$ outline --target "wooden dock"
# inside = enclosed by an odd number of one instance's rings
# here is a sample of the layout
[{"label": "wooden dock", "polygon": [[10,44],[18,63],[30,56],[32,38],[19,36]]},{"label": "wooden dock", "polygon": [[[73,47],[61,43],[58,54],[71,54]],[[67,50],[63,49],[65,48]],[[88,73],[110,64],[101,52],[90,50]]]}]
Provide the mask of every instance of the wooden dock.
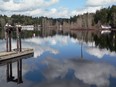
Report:
[{"label": "wooden dock", "polygon": [[[0,52],[0,66],[2,66],[6,65],[6,81],[9,82],[14,82],[18,84],[19,84],[23,83],[22,72],[22,59],[25,59],[33,57],[34,53],[34,50],[33,49],[25,48],[24,50],[24,47],[20,53],[17,49],[12,50],[14,51],[6,52]],[[17,65],[16,64],[17,69],[16,73],[17,71],[17,76],[14,76],[13,73],[13,67],[12,66],[14,65],[12,65],[15,61]]]},{"label": "wooden dock", "polygon": [[[18,25],[12,26],[7,23],[4,28],[5,32],[6,46],[6,51],[4,51],[0,52],[0,66],[6,65],[7,66],[6,71],[7,82],[11,81],[13,82],[17,82],[17,84],[23,83],[22,76],[22,59],[26,58],[30,58],[33,57],[34,53],[34,50],[29,48],[22,48],[21,37],[21,27],[22,29],[21,25]],[[13,31],[15,31],[17,36],[17,47],[16,49],[12,49],[12,45],[11,36],[13,35],[11,35]],[[17,75],[16,79],[14,78],[13,73],[12,63],[15,63],[13,62],[17,62]]]},{"label": "wooden dock", "polygon": [[[6,51],[4,51],[0,52],[0,65],[6,62],[9,63],[7,62],[11,62],[16,61],[20,59],[32,57],[34,53],[34,50],[29,48],[22,48],[21,35],[21,29],[22,29],[21,25],[18,25],[12,26],[7,23],[6,24],[4,27],[5,34],[6,44]],[[12,38],[11,40],[12,32],[14,32],[15,30],[17,37],[17,48],[16,49],[12,49],[12,40],[11,42]]]},{"label": "wooden dock", "polygon": [[[0,52],[0,62],[2,62],[2,61],[11,60],[11,59],[15,59],[15,60],[19,58],[21,58],[21,57],[24,58],[25,57],[25,58],[30,56],[30,57],[33,56],[34,53],[34,50],[33,49],[29,49],[29,48],[23,48],[21,52],[17,52],[16,50],[14,50],[10,52],[4,52],[4,51],[3,52]],[[31,55],[31,56],[30,55]]]}]

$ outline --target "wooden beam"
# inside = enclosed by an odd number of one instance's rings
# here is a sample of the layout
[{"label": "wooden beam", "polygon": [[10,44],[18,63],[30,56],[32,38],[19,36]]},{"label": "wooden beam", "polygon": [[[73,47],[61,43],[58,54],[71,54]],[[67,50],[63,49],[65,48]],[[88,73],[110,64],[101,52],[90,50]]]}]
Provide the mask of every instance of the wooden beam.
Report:
[{"label": "wooden beam", "polygon": [[11,53],[12,49],[11,38],[11,30],[9,30],[8,34],[9,32],[9,50]]}]

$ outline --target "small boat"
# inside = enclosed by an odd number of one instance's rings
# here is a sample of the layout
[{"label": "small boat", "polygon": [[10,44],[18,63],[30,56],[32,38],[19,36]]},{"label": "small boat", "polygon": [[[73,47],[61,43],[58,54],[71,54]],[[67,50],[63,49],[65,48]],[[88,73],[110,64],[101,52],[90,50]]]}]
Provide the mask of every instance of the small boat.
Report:
[{"label": "small boat", "polygon": [[111,26],[108,25],[108,26],[101,25],[101,28],[104,29],[111,29]]},{"label": "small boat", "polygon": [[111,30],[103,30],[102,29],[101,34],[110,33],[111,33]]}]

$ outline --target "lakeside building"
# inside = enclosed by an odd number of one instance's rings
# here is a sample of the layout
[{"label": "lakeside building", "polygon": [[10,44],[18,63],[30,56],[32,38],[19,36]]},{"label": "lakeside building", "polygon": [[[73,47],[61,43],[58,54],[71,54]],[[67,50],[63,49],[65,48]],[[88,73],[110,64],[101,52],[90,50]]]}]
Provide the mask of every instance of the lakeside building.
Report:
[{"label": "lakeside building", "polygon": [[34,25],[24,25],[23,27],[22,25],[22,30],[34,30]]},{"label": "lakeside building", "polygon": [[27,30],[31,31],[36,30],[40,31],[41,29],[41,25],[33,26],[35,25],[23,25],[22,28],[22,30]]}]

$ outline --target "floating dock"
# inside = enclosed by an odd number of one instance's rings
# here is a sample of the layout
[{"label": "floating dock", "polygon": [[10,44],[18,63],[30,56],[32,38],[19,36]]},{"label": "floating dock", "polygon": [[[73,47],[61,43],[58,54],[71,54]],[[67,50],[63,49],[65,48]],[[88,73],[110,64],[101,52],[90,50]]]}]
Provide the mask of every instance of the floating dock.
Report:
[{"label": "floating dock", "polygon": [[[0,52],[0,66],[2,66],[6,65],[6,78],[7,82],[14,82],[18,84],[23,83],[22,74],[22,59],[25,59],[33,57],[34,53],[34,50],[29,48],[22,48],[22,51],[20,52],[16,49],[12,50],[14,51],[6,52],[4,51]],[[12,63],[13,63],[16,62],[17,63],[16,67],[17,65],[17,76],[14,76],[13,73]]]},{"label": "floating dock", "polygon": [[[33,56],[34,52],[34,50],[32,49],[27,48],[23,48],[21,52],[17,52],[15,48],[13,51],[9,52],[3,52],[5,51],[1,52],[0,53],[0,62],[8,60],[15,59],[15,60],[22,57],[22,58],[26,57],[25,58],[29,57]],[[31,56],[29,56],[29,55],[30,55]]]}]

